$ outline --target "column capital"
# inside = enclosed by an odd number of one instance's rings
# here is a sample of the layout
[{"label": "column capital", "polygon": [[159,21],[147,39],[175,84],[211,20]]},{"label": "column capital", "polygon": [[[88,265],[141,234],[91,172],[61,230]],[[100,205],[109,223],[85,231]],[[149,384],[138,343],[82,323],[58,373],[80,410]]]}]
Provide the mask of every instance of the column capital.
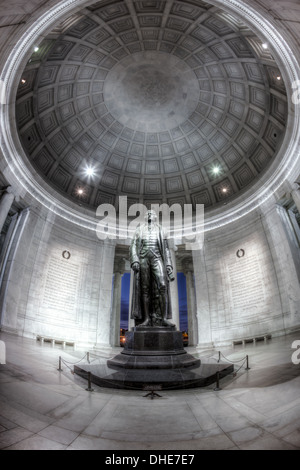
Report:
[{"label": "column capital", "polygon": [[13,197],[15,201],[16,199],[16,202],[19,202],[20,198],[18,191],[17,191],[10,185],[0,190],[0,193],[2,193],[2,197],[6,194],[11,196],[12,199]]},{"label": "column capital", "polygon": [[1,195],[2,193],[2,197],[6,194],[7,194],[11,195],[15,197],[16,195],[16,193],[13,187],[9,185],[10,186],[5,187],[1,189],[0,190]]},{"label": "column capital", "polygon": [[114,261],[114,273],[120,273],[122,276],[127,270],[126,261],[124,258],[120,258],[116,257]]},{"label": "column capital", "polygon": [[8,186],[5,190],[5,192],[7,192],[9,194],[15,194],[14,190],[13,190],[12,186]]},{"label": "column capital", "polygon": [[296,181],[295,181],[292,187],[293,190],[300,190],[300,180]]},{"label": "column capital", "polygon": [[182,271],[184,274],[185,275],[189,273],[193,273],[194,269],[192,260],[188,259],[184,259],[182,262]]},{"label": "column capital", "polygon": [[169,249],[174,251],[175,253],[178,249],[178,248],[176,244],[174,239],[173,238],[169,238],[168,241],[168,243]]}]

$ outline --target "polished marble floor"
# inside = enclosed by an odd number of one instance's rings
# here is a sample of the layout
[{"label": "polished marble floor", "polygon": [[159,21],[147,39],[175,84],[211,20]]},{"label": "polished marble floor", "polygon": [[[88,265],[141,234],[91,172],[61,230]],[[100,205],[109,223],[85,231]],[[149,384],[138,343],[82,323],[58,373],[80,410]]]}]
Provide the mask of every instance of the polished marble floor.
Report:
[{"label": "polished marble floor", "polygon": [[[294,340],[300,340],[300,333],[253,344],[223,349],[222,354],[229,360],[235,363],[236,376],[229,375],[220,382],[221,390],[215,391],[215,385],[198,389],[159,392],[161,396],[151,399],[142,391],[115,390],[93,386],[94,392],[87,391],[87,381],[72,373],[73,365],[84,356],[85,352],[61,347],[0,333],[0,339],[6,343],[6,365],[0,365],[0,449],[15,450],[90,450],[218,450],[235,449],[300,450],[300,365],[293,364],[291,358],[294,351],[291,347]],[[204,351],[199,356],[206,361],[216,361],[218,355],[216,351]],[[104,361],[113,354],[103,351],[99,357],[91,356],[90,361]],[[63,357],[62,372],[57,371],[59,355]],[[248,354],[250,370],[245,370],[244,358]],[[196,353],[191,347],[188,352]]]}]

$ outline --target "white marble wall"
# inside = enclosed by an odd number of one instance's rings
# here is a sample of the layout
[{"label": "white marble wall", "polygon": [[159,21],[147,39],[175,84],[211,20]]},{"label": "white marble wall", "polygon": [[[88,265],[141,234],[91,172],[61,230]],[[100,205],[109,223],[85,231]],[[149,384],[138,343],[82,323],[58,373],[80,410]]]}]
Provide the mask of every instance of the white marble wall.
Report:
[{"label": "white marble wall", "polygon": [[[112,282],[115,247],[112,241],[100,242],[92,232],[73,226],[49,212],[41,213],[34,209],[28,209],[22,213],[16,226],[16,234],[5,269],[0,295],[0,306],[2,314],[2,329],[25,336],[34,337],[40,335],[73,342],[80,346],[106,348],[116,341],[112,334],[116,317],[112,309]],[[300,300],[299,277],[300,255],[297,239],[283,209],[276,205],[275,197],[254,213],[230,225],[206,234],[203,250],[193,252],[196,300],[194,325],[197,329],[195,337],[200,348],[210,347],[228,344],[235,340],[255,337],[267,334],[278,335],[300,328]],[[70,259],[63,259],[62,254],[65,250],[71,253]],[[245,254],[239,258],[236,253],[242,249]]]},{"label": "white marble wall", "polygon": [[[2,329],[25,336],[34,337],[38,335],[74,342],[79,345],[110,347],[110,319],[112,276],[114,253],[114,245],[100,242],[94,233],[69,226],[66,222],[50,213],[46,218],[40,216],[34,211],[28,210],[21,220],[15,248],[11,253],[6,269],[1,291],[0,304],[2,311]],[[72,256],[65,260],[62,255],[63,251],[69,251]]]},{"label": "white marble wall", "polygon": [[285,209],[279,206],[263,207],[261,209],[264,214],[263,221],[272,254],[277,275],[279,292],[283,317],[283,323],[284,329],[287,333],[300,326],[300,290],[299,286],[300,276],[300,252],[298,242],[293,231],[293,227],[287,216]]},{"label": "white marble wall", "polygon": [[[198,347],[208,347],[228,344],[235,340],[253,338],[267,334],[278,335],[300,328],[300,291],[297,266],[300,267],[299,250],[287,221],[280,216],[280,209],[273,200],[254,214],[242,219],[228,227],[206,234],[203,251],[193,253],[197,303]],[[237,252],[244,249],[244,256],[238,257]]]}]

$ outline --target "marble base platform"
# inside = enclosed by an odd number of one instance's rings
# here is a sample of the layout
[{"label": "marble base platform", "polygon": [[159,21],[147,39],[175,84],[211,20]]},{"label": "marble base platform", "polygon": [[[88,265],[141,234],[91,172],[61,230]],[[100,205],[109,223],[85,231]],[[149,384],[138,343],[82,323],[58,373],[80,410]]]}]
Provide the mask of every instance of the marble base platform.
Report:
[{"label": "marble base platform", "polygon": [[202,364],[200,359],[188,354],[183,345],[182,333],[174,327],[136,327],[126,334],[124,350],[106,363],[98,364],[76,365],[73,372],[87,379],[89,371],[91,382],[102,387],[143,390],[166,390],[183,389],[207,386],[217,381],[217,375],[219,371],[219,379],[233,372],[233,364]]},{"label": "marble base platform", "polygon": [[74,365],[74,372],[78,375],[84,378],[88,379],[88,372],[91,372],[91,382],[101,387],[134,390],[163,390],[167,390],[186,389],[209,386],[217,381],[217,373],[218,371],[220,380],[227,375],[234,372],[234,366],[231,364],[220,364],[202,363],[199,367],[191,369],[184,368],[182,369],[124,369],[114,370],[103,364],[92,365],[94,364]]}]

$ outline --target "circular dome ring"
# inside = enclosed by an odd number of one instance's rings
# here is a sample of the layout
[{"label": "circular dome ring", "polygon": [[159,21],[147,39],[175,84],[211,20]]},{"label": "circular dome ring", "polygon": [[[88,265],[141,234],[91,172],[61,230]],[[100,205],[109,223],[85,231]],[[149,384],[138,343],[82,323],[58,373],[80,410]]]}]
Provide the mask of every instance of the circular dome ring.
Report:
[{"label": "circular dome ring", "polygon": [[[85,211],[58,194],[40,178],[38,174],[32,172],[32,168],[27,167],[23,148],[16,139],[17,133],[13,123],[14,112],[13,104],[3,106],[1,121],[1,148],[9,166],[17,179],[28,192],[44,206],[70,221],[88,228],[95,229],[97,223],[94,219],[92,211],[86,209]],[[299,122],[299,107],[296,107],[292,122],[288,129],[282,146],[276,158],[279,163],[275,169],[274,164],[252,188],[250,196],[238,198],[225,209],[214,209],[205,220],[205,229],[210,230],[231,222],[255,209],[263,202],[268,199],[294,169],[298,162],[299,151],[298,147],[300,127]],[[18,42],[7,61],[1,77],[6,89],[9,103],[16,89],[16,84],[20,78],[21,65],[28,56],[34,44],[59,21],[68,14],[92,3],[90,2],[74,0],[63,2],[58,6],[54,7],[33,24]],[[254,30],[263,34],[265,41],[273,45],[278,60],[282,66],[282,72],[287,88],[288,98],[291,103],[292,83],[299,79],[299,66],[295,56],[286,42],[265,18],[252,8],[236,0],[214,1],[209,2],[228,11],[239,17]]]}]

